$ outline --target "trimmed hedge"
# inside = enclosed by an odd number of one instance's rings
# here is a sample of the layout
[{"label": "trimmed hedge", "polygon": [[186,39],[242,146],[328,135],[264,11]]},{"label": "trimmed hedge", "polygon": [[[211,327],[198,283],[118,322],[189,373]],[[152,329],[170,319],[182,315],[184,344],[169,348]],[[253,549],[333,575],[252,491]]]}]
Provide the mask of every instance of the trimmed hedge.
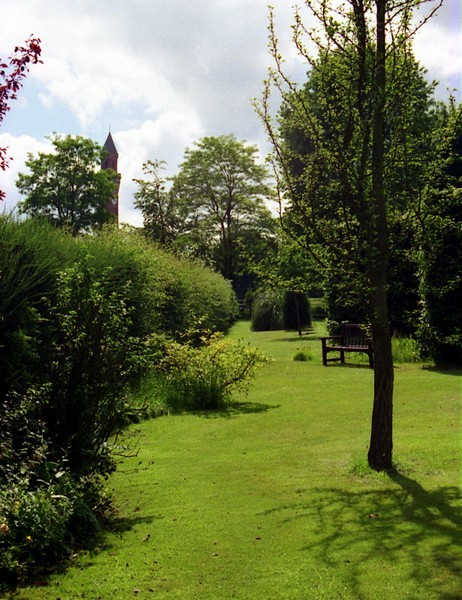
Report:
[{"label": "trimmed hedge", "polygon": [[237,303],[230,283],[204,267],[176,257],[158,249],[136,233],[110,230],[98,235],[75,239],[52,227],[32,220],[20,221],[5,216],[0,218],[0,475],[0,581],[16,581],[37,561],[44,563],[66,553],[81,530],[87,533],[98,526],[98,511],[105,509],[102,481],[114,468],[113,447],[121,451],[118,435],[140,410],[130,390],[159,359],[165,340],[194,343],[206,333],[226,331],[237,314]]}]

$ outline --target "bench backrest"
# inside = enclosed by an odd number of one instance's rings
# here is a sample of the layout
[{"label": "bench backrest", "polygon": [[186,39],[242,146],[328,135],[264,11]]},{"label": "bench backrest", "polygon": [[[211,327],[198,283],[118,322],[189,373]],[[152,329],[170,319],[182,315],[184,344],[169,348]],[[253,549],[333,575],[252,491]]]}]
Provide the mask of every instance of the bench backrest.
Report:
[{"label": "bench backrest", "polygon": [[370,341],[367,335],[367,333],[363,326],[359,324],[342,324],[340,330],[340,334],[342,337],[342,345],[347,346],[367,346],[369,341]]}]

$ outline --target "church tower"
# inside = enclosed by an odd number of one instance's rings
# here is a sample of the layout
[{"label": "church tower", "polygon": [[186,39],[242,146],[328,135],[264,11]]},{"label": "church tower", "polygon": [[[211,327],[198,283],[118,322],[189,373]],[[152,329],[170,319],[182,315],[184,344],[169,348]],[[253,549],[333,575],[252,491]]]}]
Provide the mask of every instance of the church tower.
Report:
[{"label": "church tower", "polygon": [[111,169],[117,173],[117,181],[115,193],[108,203],[108,210],[113,216],[114,214],[116,224],[119,224],[119,191],[121,175],[118,172],[118,153],[110,132],[103,147],[107,154],[101,165],[101,169]]}]

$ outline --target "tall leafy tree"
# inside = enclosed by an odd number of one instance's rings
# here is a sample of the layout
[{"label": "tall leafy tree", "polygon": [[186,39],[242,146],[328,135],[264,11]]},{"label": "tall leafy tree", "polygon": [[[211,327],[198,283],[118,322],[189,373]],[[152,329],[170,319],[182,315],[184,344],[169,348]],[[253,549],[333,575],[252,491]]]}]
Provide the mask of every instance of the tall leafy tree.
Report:
[{"label": "tall leafy tree", "polygon": [[430,357],[439,365],[462,365],[462,106],[457,107],[452,100],[448,107],[441,110],[438,132],[438,149],[429,174],[429,183],[423,195],[419,213],[420,235],[420,291],[423,310],[418,333],[423,352]]},{"label": "tall leafy tree", "polygon": [[134,206],[142,211],[143,219],[144,233],[150,238],[163,245],[173,244],[179,230],[179,217],[175,204],[173,196],[167,188],[167,180],[162,176],[161,172],[165,167],[165,162],[148,160],[143,166],[143,172],[146,178],[133,180],[138,185],[138,189],[135,194]]},{"label": "tall leafy tree", "polygon": [[19,204],[20,211],[31,216],[44,218],[59,227],[67,229],[75,236],[81,232],[99,228],[111,219],[107,206],[109,200],[113,195],[117,180],[117,174],[111,170],[100,170],[101,162],[105,151],[96,143],[80,136],[64,136],[54,135],[51,139],[54,150],[51,154],[39,153],[35,159],[30,153],[26,164],[31,173],[20,173],[16,184],[20,192],[27,196]]},{"label": "tall leafy tree", "polygon": [[[9,102],[15,98],[29,69],[29,65],[40,63],[41,47],[41,41],[37,38],[31,37],[27,41],[25,46],[20,47],[16,47],[13,54],[5,64],[0,57],[0,126],[5,115],[10,109]],[[8,165],[7,148],[0,148],[0,169],[5,170]],[[5,196],[4,192],[0,189],[0,200],[3,200]]]},{"label": "tall leafy tree", "polygon": [[[416,201],[427,180],[428,163],[433,160],[435,151],[433,134],[438,121],[436,107],[433,97],[434,84],[427,82],[424,71],[405,47],[388,56],[386,64],[388,82],[392,82],[385,106],[384,175],[390,236],[389,291],[390,313],[393,329],[408,333],[415,332],[418,295],[416,223],[414,217]],[[309,71],[307,82],[299,92],[324,128],[324,135],[332,135],[333,130],[347,129],[352,126],[344,119],[352,119],[346,107],[351,100],[348,95],[335,90],[339,83],[339,70],[346,79],[351,66],[351,57],[334,49],[323,56],[324,69]],[[347,255],[344,260],[337,255],[324,270],[324,287],[329,319],[333,326],[342,321],[365,320],[367,313],[362,290],[364,283],[357,267]],[[306,178],[304,174],[307,161],[317,146],[312,138],[313,130],[304,128],[297,108],[296,97],[282,103],[279,118],[280,132],[286,151],[290,157],[286,164],[300,197],[305,193]],[[329,176],[338,178],[328,191],[330,204],[340,203],[345,192],[338,174],[330,167]],[[330,237],[338,231],[338,219],[325,202],[323,215],[331,228]],[[319,79],[325,72],[328,77],[332,108],[329,112],[325,110],[326,82]],[[296,227],[300,222],[300,215],[295,210],[295,235],[307,228]],[[290,230],[291,220],[286,217],[284,226]],[[340,236],[345,237],[341,227]],[[339,106],[334,111],[334,103]],[[324,252],[324,261],[328,258]]]},{"label": "tall leafy tree", "polygon": [[[270,44],[275,64],[267,83],[259,110],[273,143],[275,165],[292,220],[299,235],[310,249],[321,248],[320,259],[326,267],[337,268],[352,274],[351,281],[363,298],[369,318],[375,351],[374,396],[368,462],[372,469],[380,470],[392,468],[393,424],[393,368],[388,300],[389,232],[389,207],[397,199],[390,197],[386,179],[390,171],[388,157],[402,156],[400,164],[407,168],[406,131],[401,128],[403,140],[387,137],[387,105],[401,88],[401,105],[410,105],[405,79],[410,53],[411,24],[412,9],[423,2],[416,0],[377,0],[370,2],[347,0],[340,4],[329,0],[306,0],[305,4],[317,20],[319,27],[308,31],[299,12],[295,11],[294,40],[297,50],[310,66],[308,87],[302,90],[287,76],[276,36],[273,13],[270,12]],[[269,102],[272,86],[278,88],[284,102],[290,106],[298,127],[309,142],[308,152],[300,155],[285,145],[273,120]],[[396,69],[387,70],[387,56],[392,57]],[[313,55],[307,42],[307,36],[310,44],[315,43],[316,51]],[[293,164],[299,168],[294,176]]]},{"label": "tall leafy tree", "polygon": [[172,191],[174,195],[181,224],[181,241],[192,253],[204,258],[230,280],[244,268],[243,258],[272,236],[273,222],[271,215],[264,201],[272,196],[272,190],[268,182],[268,172],[266,167],[257,161],[257,148],[238,140],[232,135],[203,138],[185,152],[185,159],[177,176],[173,178]]}]

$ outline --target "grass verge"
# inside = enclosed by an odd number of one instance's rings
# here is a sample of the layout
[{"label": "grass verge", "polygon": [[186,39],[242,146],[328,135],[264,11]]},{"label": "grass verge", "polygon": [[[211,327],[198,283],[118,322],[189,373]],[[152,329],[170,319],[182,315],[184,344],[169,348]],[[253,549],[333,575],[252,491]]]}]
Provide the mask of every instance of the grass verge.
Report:
[{"label": "grass verge", "polygon": [[[372,397],[373,372],[355,356],[347,357],[348,365],[322,367],[317,330],[303,337],[282,331],[250,333],[248,321],[235,325],[230,336],[251,342],[276,359],[262,369],[248,395],[236,397],[237,403],[226,412],[166,416],[134,426],[130,432],[139,436],[139,454],[123,460],[110,483],[121,518],[118,530],[104,536],[98,552],[79,555],[66,573],[54,575],[42,585],[20,590],[14,597],[28,600],[57,598],[122,599],[130,598],[273,599],[385,599],[420,598],[453,600],[462,597],[462,529],[460,477],[461,455],[461,371],[442,372],[412,364],[399,364],[395,370],[395,456],[399,470],[393,476],[371,473],[366,464]],[[296,351],[308,351],[312,361],[293,361]]]}]

